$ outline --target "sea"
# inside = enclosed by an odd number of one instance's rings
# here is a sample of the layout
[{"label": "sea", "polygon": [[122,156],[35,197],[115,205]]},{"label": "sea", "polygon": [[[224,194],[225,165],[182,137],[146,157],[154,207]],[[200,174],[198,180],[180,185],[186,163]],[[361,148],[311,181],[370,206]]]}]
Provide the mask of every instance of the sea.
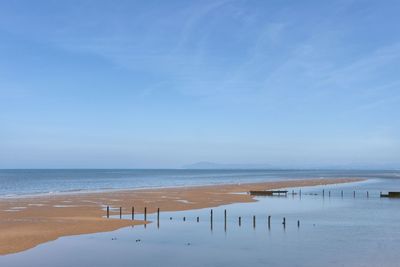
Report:
[{"label": "sea", "polygon": [[[51,267],[56,266],[105,266],[155,266],[199,266],[237,267],[241,266],[314,267],[335,267],[339,266],[360,267],[400,267],[400,199],[393,199],[380,196],[390,191],[400,191],[400,171],[312,170],[8,170],[0,172],[1,193],[5,198],[29,194],[54,194],[77,191],[114,190],[124,188],[138,188],[250,182],[305,178],[346,177],[363,177],[369,180],[354,183],[296,188],[288,188],[288,196],[258,197],[254,203],[240,203],[194,210],[174,212],[161,212],[158,222],[156,213],[146,215],[151,224],[124,228],[110,232],[63,237],[22,252],[0,257],[0,266],[14,267],[31,266]],[[131,220],[130,215],[125,215],[124,219]],[[137,218],[141,219],[143,215],[137,214]]]},{"label": "sea", "polygon": [[177,169],[20,169],[16,170],[0,170],[0,197],[16,197],[26,195],[35,195],[58,194],[75,192],[104,191],[123,189],[171,187],[239,183],[261,182],[266,181],[297,179],[322,178],[343,177],[361,177],[373,179],[400,179],[400,170],[395,171],[391,170],[305,170],[202,170]]}]

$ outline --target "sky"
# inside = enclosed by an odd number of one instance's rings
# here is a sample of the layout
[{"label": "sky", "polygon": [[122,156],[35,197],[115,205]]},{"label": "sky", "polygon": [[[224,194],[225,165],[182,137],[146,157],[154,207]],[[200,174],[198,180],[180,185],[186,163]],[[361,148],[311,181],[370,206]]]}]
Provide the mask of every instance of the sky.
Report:
[{"label": "sky", "polygon": [[400,168],[400,1],[349,0],[345,1],[230,0],[174,1],[36,0],[0,0],[0,168],[179,168],[184,165],[202,161],[230,164],[265,164],[279,168]]}]

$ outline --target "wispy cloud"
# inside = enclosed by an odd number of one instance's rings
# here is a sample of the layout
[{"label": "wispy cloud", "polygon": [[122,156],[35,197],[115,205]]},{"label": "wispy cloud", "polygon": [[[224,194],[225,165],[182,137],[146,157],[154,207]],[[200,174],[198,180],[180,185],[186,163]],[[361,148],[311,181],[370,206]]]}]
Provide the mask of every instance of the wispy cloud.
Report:
[{"label": "wispy cloud", "polygon": [[[2,42],[0,56],[9,60],[0,62],[0,88],[0,98],[18,97],[39,88],[42,94],[27,107],[21,106],[27,121],[35,121],[34,116],[55,116],[47,121],[58,121],[54,112],[45,112],[49,103],[70,121],[77,120],[80,127],[86,128],[83,113],[99,115],[92,109],[103,110],[106,102],[108,117],[119,118],[121,125],[110,119],[110,123],[128,133],[124,142],[119,141],[118,146],[122,151],[133,133],[149,143],[161,138],[155,133],[165,133],[166,124],[171,133],[161,137],[178,146],[184,140],[188,141],[179,148],[189,154],[198,148],[206,156],[212,149],[216,159],[233,155],[235,150],[245,151],[250,159],[273,158],[277,154],[286,159],[301,158],[310,150],[315,160],[333,151],[338,158],[349,151],[349,158],[376,153],[383,157],[386,149],[394,161],[398,159],[390,148],[399,146],[394,140],[398,137],[399,90],[400,46],[398,16],[390,4],[371,1],[337,1],[330,3],[319,1],[259,1],[211,0],[207,1],[124,1],[116,4],[109,1],[60,1],[51,5],[28,2],[0,2],[0,41],[9,41],[7,46]],[[61,101],[70,97],[77,101],[75,115],[71,115],[71,107],[58,107],[49,99],[57,94]],[[45,72],[32,72],[29,77],[25,71],[35,70],[37,61],[25,56],[42,60]],[[17,121],[22,120],[10,105],[1,105]],[[52,78],[52,71],[59,68],[61,75]],[[99,132],[113,133],[99,125]],[[7,77],[11,64],[15,75]],[[130,140],[131,150],[138,143]],[[229,143],[216,148],[229,138]],[[134,128],[140,124],[141,132]],[[58,131],[54,136],[63,135]],[[20,127],[20,132],[28,132]]]}]

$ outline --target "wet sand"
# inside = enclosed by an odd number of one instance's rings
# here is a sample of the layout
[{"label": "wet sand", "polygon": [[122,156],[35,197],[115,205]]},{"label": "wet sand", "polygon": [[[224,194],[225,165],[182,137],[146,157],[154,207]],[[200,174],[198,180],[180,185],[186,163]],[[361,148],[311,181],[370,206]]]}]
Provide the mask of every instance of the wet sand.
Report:
[{"label": "wet sand", "polygon": [[126,190],[108,192],[84,193],[63,195],[41,196],[18,198],[0,199],[0,255],[20,252],[34,247],[40,244],[65,236],[111,231],[128,226],[147,223],[142,220],[143,216],[136,216],[134,221],[130,220],[110,219],[105,218],[106,213],[105,208],[108,204],[111,208],[110,215],[119,215],[119,207],[123,208],[123,214],[131,214],[131,209],[134,205],[136,214],[142,214],[145,206],[148,213],[154,213],[158,207],[162,211],[176,211],[206,208],[235,203],[254,202],[254,197],[247,194],[236,194],[256,190],[261,190],[333,184],[355,182],[365,180],[360,178],[337,178],[333,179],[315,179],[280,181],[257,183],[221,185],[154,189]]}]

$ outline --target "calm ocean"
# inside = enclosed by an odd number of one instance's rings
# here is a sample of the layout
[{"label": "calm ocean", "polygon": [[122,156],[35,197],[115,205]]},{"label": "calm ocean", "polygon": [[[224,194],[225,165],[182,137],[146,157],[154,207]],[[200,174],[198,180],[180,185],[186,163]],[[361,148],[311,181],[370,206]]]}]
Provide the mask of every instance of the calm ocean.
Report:
[{"label": "calm ocean", "polygon": [[209,170],[161,169],[147,170],[135,169],[131,170],[125,169],[94,169],[38,170],[27,170],[0,170],[0,197],[9,197],[22,195],[43,194],[52,194],[70,192],[107,190],[134,188],[143,188],[166,187],[194,185],[203,185],[267,181],[288,179],[311,178],[334,177],[355,177],[400,179],[400,171],[366,171],[344,170]]}]

